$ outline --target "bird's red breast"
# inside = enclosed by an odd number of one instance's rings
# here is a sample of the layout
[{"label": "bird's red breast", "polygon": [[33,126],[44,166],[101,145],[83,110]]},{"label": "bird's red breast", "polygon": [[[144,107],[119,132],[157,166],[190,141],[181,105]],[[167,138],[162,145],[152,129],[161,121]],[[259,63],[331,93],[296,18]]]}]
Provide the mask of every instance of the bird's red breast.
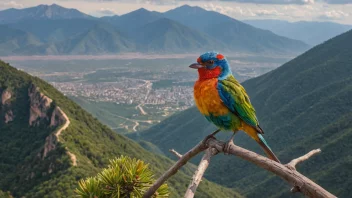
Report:
[{"label": "bird's red breast", "polygon": [[221,67],[218,66],[213,69],[209,69],[203,68],[198,69],[199,76],[199,80],[203,80],[207,79],[216,78],[221,74]]}]

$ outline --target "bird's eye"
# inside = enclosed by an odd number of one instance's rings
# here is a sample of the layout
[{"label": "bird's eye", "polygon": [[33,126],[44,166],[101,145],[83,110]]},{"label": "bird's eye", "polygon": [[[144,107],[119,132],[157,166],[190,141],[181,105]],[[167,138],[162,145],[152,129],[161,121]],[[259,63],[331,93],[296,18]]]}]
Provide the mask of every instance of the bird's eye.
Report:
[{"label": "bird's eye", "polygon": [[212,60],[210,60],[206,62],[207,63],[205,64],[210,66],[214,64],[214,61]]}]

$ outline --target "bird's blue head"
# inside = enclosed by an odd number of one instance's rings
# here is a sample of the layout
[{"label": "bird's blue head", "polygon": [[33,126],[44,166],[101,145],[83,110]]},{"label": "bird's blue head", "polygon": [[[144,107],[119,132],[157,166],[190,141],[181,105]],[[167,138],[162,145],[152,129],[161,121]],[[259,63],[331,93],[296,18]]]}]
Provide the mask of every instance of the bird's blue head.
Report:
[{"label": "bird's blue head", "polygon": [[229,64],[225,57],[221,54],[216,52],[207,52],[203,54],[197,59],[197,63],[195,63],[189,66],[189,67],[194,69],[198,69],[199,77],[199,79],[203,79],[218,78],[221,80],[226,78],[227,76],[232,74]]}]

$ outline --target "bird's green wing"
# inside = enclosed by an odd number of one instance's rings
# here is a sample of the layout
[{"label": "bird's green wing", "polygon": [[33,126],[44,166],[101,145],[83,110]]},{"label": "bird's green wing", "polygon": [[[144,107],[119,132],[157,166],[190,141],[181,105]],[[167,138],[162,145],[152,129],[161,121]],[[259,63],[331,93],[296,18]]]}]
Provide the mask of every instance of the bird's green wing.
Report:
[{"label": "bird's green wing", "polygon": [[239,117],[246,123],[258,129],[258,131],[262,132],[262,131],[258,125],[259,125],[256,115],[255,110],[251,103],[249,98],[245,90],[241,84],[231,75],[230,76],[223,80],[219,80],[217,86],[220,97],[222,101],[228,109]]}]

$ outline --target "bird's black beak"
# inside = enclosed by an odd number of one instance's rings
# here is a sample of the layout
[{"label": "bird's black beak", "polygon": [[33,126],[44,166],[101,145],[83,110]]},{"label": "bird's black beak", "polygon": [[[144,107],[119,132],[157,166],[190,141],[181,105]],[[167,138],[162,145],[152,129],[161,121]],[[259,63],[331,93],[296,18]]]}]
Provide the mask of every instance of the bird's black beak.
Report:
[{"label": "bird's black beak", "polygon": [[191,64],[189,67],[194,69],[198,69],[204,67],[204,66],[198,63],[193,63],[195,64]]}]

